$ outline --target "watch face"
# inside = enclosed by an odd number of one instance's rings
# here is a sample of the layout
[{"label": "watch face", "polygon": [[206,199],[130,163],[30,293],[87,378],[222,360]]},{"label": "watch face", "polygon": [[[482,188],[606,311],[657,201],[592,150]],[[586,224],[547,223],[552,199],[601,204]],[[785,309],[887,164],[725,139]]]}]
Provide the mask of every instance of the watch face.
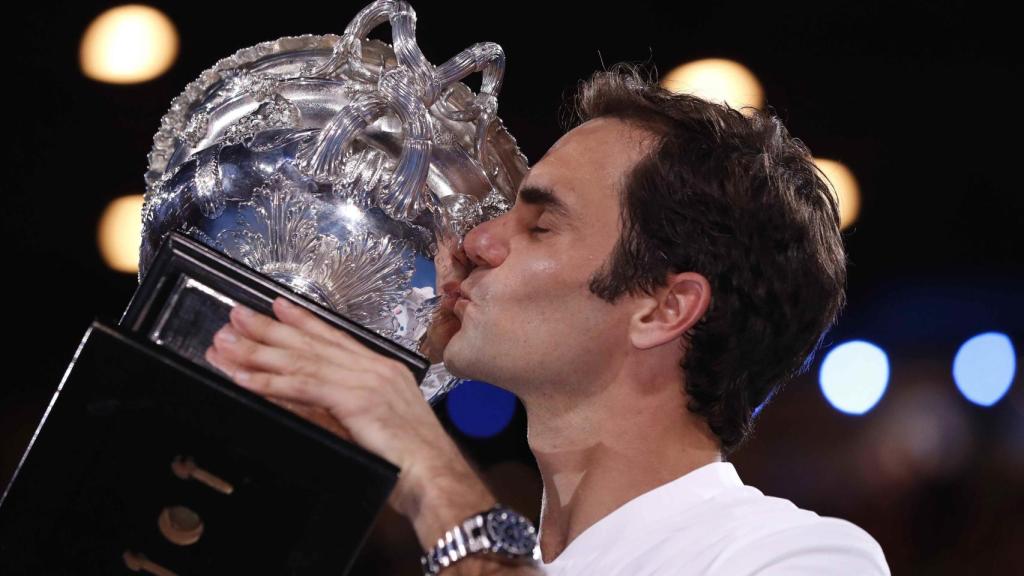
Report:
[{"label": "watch face", "polygon": [[495,544],[498,551],[515,556],[532,556],[536,543],[536,530],[530,521],[516,512],[506,509],[500,509],[488,513],[487,520],[485,524],[488,536]]}]

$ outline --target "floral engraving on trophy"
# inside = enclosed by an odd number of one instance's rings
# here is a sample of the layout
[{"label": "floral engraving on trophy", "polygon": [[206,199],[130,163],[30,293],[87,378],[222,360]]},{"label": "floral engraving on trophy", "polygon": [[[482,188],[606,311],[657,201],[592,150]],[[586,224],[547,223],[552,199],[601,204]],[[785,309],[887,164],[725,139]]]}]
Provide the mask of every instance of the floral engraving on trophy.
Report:
[{"label": "floral engraving on trophy", "polygon": [[293,103],[279,94],[273,94],[269,101],[262,103],[257,110],[232,123],[223,136],[224,144],[234,144],[242,142],[246,138],[252,136],[262,131],[275,128],[288,128],[298,125],[300,116],[299,108]]},{"label": "floral engraving on trophy", "polygon": [[250,201],[240,204],[237,226],[218,235],[216,244],[222,247],[225,253],[255,270],[385,336],[392,336],[397,328],[393,310],[402,304],[408,291],[415,266],[413,253],[401,239],[374,233],[365,228],[357,228],[349,233],[344,241],[331,234],[321,232],[317,222],[331,217],[321,212],[310,190],[314,185],[297,182],[280,173],[274,173],[266,185],[254,190]]}]

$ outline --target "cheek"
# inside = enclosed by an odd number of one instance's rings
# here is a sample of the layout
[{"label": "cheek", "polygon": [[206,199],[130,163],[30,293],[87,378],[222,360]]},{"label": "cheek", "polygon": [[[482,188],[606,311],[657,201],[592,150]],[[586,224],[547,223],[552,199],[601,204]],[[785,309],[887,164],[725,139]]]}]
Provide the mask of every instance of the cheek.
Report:
[{"label": "cheek", "polygon": [[494,287],[494,291],[518,299],[526,299],[535,305],[561,298],[580,296],[586,288],[589,278],[582,259],[575,258],[567,263],[564,259],[542,258],[533,258],[523,266],[503,277],[498,285]]},{"label": "cheek", "polygon": [[504,278],[485,295],[486,300],[481,302],[485,307],[485,313],[504,325],[496,328],[511,338],[524,343],[528,339],[534,342],[545,341],[541,346],[558,345],[558,339],[568,337],[579,338],[580,333],[591,329],[604,328],[609,320],[605,304],[589,291],[590,270],[583,268],[578,261],[571,264],[577,269],[568,269],[568,265],[549,259],[535,259],[520,274]]}]

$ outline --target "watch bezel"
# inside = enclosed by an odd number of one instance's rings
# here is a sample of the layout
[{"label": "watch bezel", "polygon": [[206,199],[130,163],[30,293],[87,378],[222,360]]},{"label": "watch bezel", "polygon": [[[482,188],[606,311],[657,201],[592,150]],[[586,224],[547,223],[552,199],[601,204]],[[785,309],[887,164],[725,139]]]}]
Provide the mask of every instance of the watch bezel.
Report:
[{"label": "watch bezel", "polygon": [[484,528],[488,538],[491,542],[491,552],[510,559],[534,559],[537,542],[537,531],[531,521],[514,510],[501,506],[496,506],[485,514]]}]

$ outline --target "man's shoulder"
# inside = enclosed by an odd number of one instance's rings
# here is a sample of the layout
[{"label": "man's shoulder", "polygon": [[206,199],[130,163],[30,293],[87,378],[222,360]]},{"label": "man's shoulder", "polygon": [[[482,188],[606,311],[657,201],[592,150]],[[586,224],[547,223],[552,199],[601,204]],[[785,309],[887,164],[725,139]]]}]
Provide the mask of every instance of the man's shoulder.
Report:
[{"label": "man's shoulder", "polygon": [[644,506],[631,508],[628,515],[614,516],[615,522],[585,533],[561,555],[549,573],[562,575],[598,573],[619,576],[652,576],[690,574],[754,575],[763,576],[800,573],[813,574],[860,574],[886,576],[890,573],[880,546],[866,531],[846,520],[824,516],[799,507],[790,500],[765,495],[752,486],[732,484],[696,501],[683,492],[668,494]]},{"label": "man's shoulder", "polygon": [[883,551],[877,541],[863,528],[845,519],[821,515],[811,510],[801,508],[788,499],[765,495],[752,486],[740,486],[707,500],[697,513],[706,519],[696,524],[724,536],[712,565],[723,573],[751,573],[765,574],[822,570],[834,574],[889,574]]}]

